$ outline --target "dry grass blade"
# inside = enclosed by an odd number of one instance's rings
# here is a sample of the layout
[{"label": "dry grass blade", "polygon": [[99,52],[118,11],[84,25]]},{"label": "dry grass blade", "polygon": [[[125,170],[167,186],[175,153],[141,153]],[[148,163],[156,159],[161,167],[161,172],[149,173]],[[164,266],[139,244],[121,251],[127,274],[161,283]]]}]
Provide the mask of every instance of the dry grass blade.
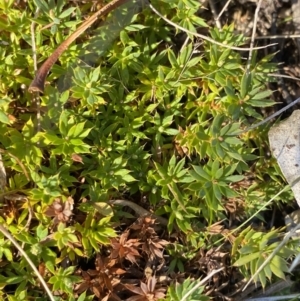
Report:
[{"label": "dry grass blade", "polygon": [[[34,21],[32,21],[31,26],[31,36],[32,50],[32,54],[34,66],[34,70],[36,74],[37,71],[37,56],[35,38],[35,28],[36,22]],[[37,123],[37,132],[40,132],[41,130],[41,106],[39,97],[35,95],[33,98],[33,100],[36,104],[37,110],[37,117],[36,115]],[[35,13],[34,19],[35,18],[37,18],[40,10],[38,8]]]}]

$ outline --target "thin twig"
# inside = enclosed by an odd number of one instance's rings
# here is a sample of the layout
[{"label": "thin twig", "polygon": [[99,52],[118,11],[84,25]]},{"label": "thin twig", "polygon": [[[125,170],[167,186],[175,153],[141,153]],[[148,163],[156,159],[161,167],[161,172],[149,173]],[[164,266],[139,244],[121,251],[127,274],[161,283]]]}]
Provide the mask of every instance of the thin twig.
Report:
[{"label": "thin twig", "polygon": [[225,268],[219,268],[221,269],[213,270],[204,278],[199,282],[189,291],[182,297],[181,301],[185,301],[189,296],[201,286],[203,285],[216,274],[223,270]]},{"label": "thin twig", "polygon": [[185,40],[180,49],[180,53],[182,53],[182,52],[185,48],[187,44],[190,39],[190,38],[188,35]]},{"label": "thin twig", "polygon": [[299,263],[300,261],[300,254],[298,254],[293,261],[290,267],[288,272],[291,273]]},{"label": "thin twig", "polygon": [[274,77],[285,78],[293,80],[300,81],[300,78],[292,76],[285,75],[273,73],[266,73],[268,74],[262,73],[257,73],[255,74],[262,75],[266,75],[272,77],[272,76]]},{"label": "thin twig", "polygon": [[[35,26],[36,22],[32,21],[30,29],[31,29],[31,35],[32,49],[32,53],[34,69],[35,73],[37,70],[37,54],[36,50],[35,35]],[[37,8],[35,14],[34,19],[36,19],[39,13],[39,8]]]},{"label": "thin twig", "polygon": [[264,268],[272,259],[287,242],[295,233],[299,228],[300,230],[300,224],[299,224],[288,233],[287,234],[282,241],[273,251],[264,261],[259,267],[256,271],[252,276],[243,289],[244,291],[248,286],[254,279]]},{"label": "thin twig", "polygon": [[181,77],[186,69],[187,67],[187,65],[190,60],[195,52],[197,48],[199,48],[201,44],[199,43],[195,43],[195,45],[190,55],[189,56],[189,57],[186,62],[182,68],[178,77],[175,83],[176,84],[180,81]]},{"label": "thin twig", "polygon": [[249,223],[255,217],[262,211],[266,209],[276,198],[284,192],[285,192],[290,188],[289,184],[282,189],[266,203],[264,205],[245,221],[240,225],[234,229],[232,230],[226,235],[214,243],[214,244],[218,244],[219,243],[234,233],[241,229]]},{"label": "thin twig", "polygon": [[[33,61],[34,69],[35,74],[37,71],[37,56],[35,38],[35,28],[36,22],[32,21],[31,26],[31,32],[32,52]],[[37,121],[37,133],[40,132],[41,128],[41,107],[39,93],[34,93],[33,96],[33,100],[36,104],[37,111],[36,115]],[[35,14],[34,19],[36,19],[39,13],[39,8],[37,8]],[[39,141],[38,140],[37,145],[39,145]]]},{"label": "thin twig", "polygon": [[268,117],[260,122],[257,123],[251,126],[240,132],[233,134],[235,135],[233,136],[240,135],[256,128],[268,122],[269,121],[282,113],[287,110],[291,107],[298,103],[300,101],[300,97],[294,101],[278,111]]},{"label": "thin twig", "polygon": [[[240,288],[236,291],[235,291],[233,295],[229,296],[232,297],[234,296],[234,301],[244,301],[246,297],[253,293],[253,292],[258,290],[261,286],[261,283],[257,283],[255,284],[251,284],[245,291],[241,291],[242,288]],[[243,286],[246,281],[245,279],[241,280],[242,283],[238,283],[238,285],[242,284]]]},{"label": "thin twig", "polygon": [[215,0],[208,0],[210,8],[214,18],[215,23],[218,29],[221,30],[222,26],[221,27],[221,23],[218,17],[215,4]]},{"label": "thin twig", "polygon": [[258,15],[262,1],[263,0],[259,0],[259,1],[256,8],[254,16],[254,23],[252,31],[251,41],[250,44],[250,48],[247,65],[246,72],[248,74],[250,73],[251,63],[254,46],[255,36],[257,24],[258,19]]},{"label": "thin twig", "polygon": [[[212,43],[229,49],[241,51],[247,51],[251,50],[251,48],[244,48],[233,46],[216,41],[213,39],[204,35],[197,33],[191,31],[171,21],[165,17],[160,13],[150,4],[149,6],[153,11],[155,13],[160,17],[166,22],[174,27],[194,36],[200,37],[201,38]],[[253,51],[254,50],[265,49],[265,48],[276,45],[276,43],[272,44],[271,44],[264,46],[252,48]]]},{"label": "thin twig", "polygon": [[[259,291],[257,291],[250,297],[255,298],[257,298],[265,296],[270,296],[275,294],[283,290],[291,287],[295,281],[292,281],[289,276],[285,279],[282,279],[276,282],[271,284],[267,287]],[[234,301],[245,301],[245,298],[242,299],[240,298],[237,300]]]},{"label": "thin twig", "polygon": [[267,297],[253,298],[247,299],[243,301],[273,301],[286,300],[290,300],[300,298],[300,294],[299,293],[297,294],[293,294],[282,296],[275,296]]},{"label": "thin twig", "polygon": [[31,267],[41,283],[48,295],[51,301],[55,301],[55,299],[47,285],[47,284],[37,269],[34,264],[26,253],[8,231],[6,228],[4,228],[0,223],[0,230],[6,238],[10,240],[15,246],[18,250],[23,256]]},{"label": "thin twig", "polygon": [[256,40],[263,39],[281,39],[296,38],[300,38],[300,34],[289,34],[285,35],[267,35],[259,36],[255,37]]},{"label": "thin twig", "polygon": [[14,155],[12,154],[6,150],[0,148],[0,153],[6,153],[17,161],[18,165],[19,164],[25,175],[27,180],[30,181],[30,178],[26,169],[22,162]]},{"label": "thin twig", "polygon": [[[278,81],[277,85],[278,84],[279,89],[281,89],[281,93],[283,98],[286,102],[288,104],[289,104],[293,101],[283,79],[283,77],[279,77]],[[275,35],[277,32],[277,27],[276,25],[278,17],[277,11],[274,2],[270,3],[272,12],[271,15],[271,35]],[[279,66],[279,57],[276,55],[275,55],[272,60],[275,63]],[[276,47],[272,47],[271,52],[275,54],[277,52],[277,48]],[[278,42],[278,41],[279,40],[275,41]]]},{"label": "thin twig", "polygon": [[[4,189],[7,183],[7,176],[6,171],[3,160],[1,152],[0,153],[0,190],[1,192],[5,190]],[[0,196],[0,201],[2,201],[2,196]]]},{"label": "thin twig", "polygon": [[136,212],[139,217],[149,216],[157,220],[161,225],[166,226],[168,225],[168,220],[162,217],[163,216],[158,216],[152,213],[133,202],[131,201],[120,199],[113,199],[108,201],[108,203],[111,205],[127,206],[129,207]]},{"label": "thin twig", "polygon": [[216,20],[219,20],[224,12],[227,8],[232,0],[228,0],[219,14]]},{"label": "thin twig", "polygon": [[55,25],[55,22],[52,22],[44,26],[39,30],[42,31],[43,31],[47,29],[53,27],[51,26]]},{"label": "thin twig", "polygon": [[[276,77],[280,78],[280,77],[289,79],[293,80],[300,81],[300,78],[298,77],[291,76],[287,75],[285,75],[274,73],[270,73],[256,72],[257,75],[267,76],[272,77]],[[204,77],[190,77],[189,80],[198,80],[203,78]],[[213,78],[209,78],[210,80],[214,81],[214,79]],[[214,72],[209,73],[212,74],[216,72]],[[208,78],[207,75],[205,78]]]},{"label": "thin twig", "polygon": [[120,6],[129,0],[113,0],[101,8],[85,21],[66,39],[61,43],[47,60],[43,64],[37,71],[34,79],[29,86],[28,91],[32,93],[35,92],[39,92],[43,93],[44,91],[45,81],[48,74],[50,70],[55,63],[61,55],[69,46],[74,41],[82,34],[86,31],[86,29],[92,25],[95,21],[101,17],[110,13],[114,9]]},{"label": "thin twig", "polygon": [[28,207],[28,219],[23,229],[28,231],[33,217],[33,209],[27,197],[26,200]]}]

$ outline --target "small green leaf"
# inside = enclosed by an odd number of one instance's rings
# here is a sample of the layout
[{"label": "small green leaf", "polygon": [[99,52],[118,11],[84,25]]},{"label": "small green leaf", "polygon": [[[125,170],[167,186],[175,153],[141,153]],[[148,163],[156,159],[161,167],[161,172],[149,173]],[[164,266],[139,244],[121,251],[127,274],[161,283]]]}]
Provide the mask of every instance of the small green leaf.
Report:
[{"label": "small green leaf", "polygon": [[[177,164],[174,170],[174,174],[179,177],[181,177],[179,174],[180,170],[181,172],[183,167],[184,167],[185,163],[185,158],[184,158],[180,160]],[[183,172],[182,176],[185,175],[186,172],[184,170],[184,174]]]},{"label": "small green leaf", "polygon": [[168,57],[171,64],[174,68],[180,67],[178,66],[180,65],[178,65],[176,57],[173,51],[171,50],[173,49],[168,49]]},{"label": "small green leaf", "polygon": [[42,0],[34,0],[34,2],[38,8],[42,10],[45,13],[49,13],[50,10],[48,5],[46,1]]},{"label": "small green leaf", "polygon": [[[197,166],[193,165],[193,168],[196,173],[202,178],[208,181],[211,181],[211,178],[209,174],[205,172],[203,168],[201,166]],[[193,176],[193,174],[190,175]]]},{"label": "small green leaf", "polygon": [[99,78],[100,74],[100,67],[96,67],[98,68],[95,68],[91,75],[90,79],[92,82],[96,82]]},{"label": "small green leaf", "polygon": [[4,112],[0,110],[0,123],[9,124],[10,124],[10,121],[8,117]]},{"label": "small green leaf", "polygon": [[233,265],[236,266],[241,266],[246,265],[246,264],[259,258],[260,256],[260,252],[254,252],[256,253],[252,253],[245,256],[243,256],[236,261]]},{"label": "small green leaf", "polygon": [[74,7],[69,7],[69,8],[62,12],[59,16],[60,19],[66,18],[67,16],[71,15],[76,8]]},{"label": "small green leaf", "polygon": [[240,175],[230,175],[232,176],[227,176],[226,179],[226,181],[231,182],[238,182],[243,180],[244,178],[244,176]]},{"label": "small green leaf", "polygon": [[242,78],[241,83],[240,91],[241,95],[241,98],[244,99],[248,93],[251,88],[252,77],[252,73],[249,73],[245,72]]},{"label": "small green leaf", "polygon": [[278,277],[282,279],[286,279],[285,278],[284,272],[288,272],[288,269],[286,261],[284,259],[277,255],[275,255],[272,259],[270,263],[270,267],[272,272]]},{"label": "small green leaf", "polygon": [[251,99],[256,100],[260,100],[270,97],[272,95],[272,91],[270,90],[267,90],[257,93],[251,97]]}]

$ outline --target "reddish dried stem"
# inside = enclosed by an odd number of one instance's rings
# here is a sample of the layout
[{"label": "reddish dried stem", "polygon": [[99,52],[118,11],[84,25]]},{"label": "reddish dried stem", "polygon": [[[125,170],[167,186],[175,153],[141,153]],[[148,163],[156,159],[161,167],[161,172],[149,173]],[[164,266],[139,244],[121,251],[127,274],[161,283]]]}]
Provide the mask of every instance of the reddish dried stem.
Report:
[{"label": "reddish dried stem", "polygon": [[113,0],[95,13],[88,19],[74,32],[64,41],[63,41],[47,60],[43,64],[38,70],[34,79],[31,83],[28,89],[29,92],[39,92],[44,93],[44,87],[46,78],[50,70],[55,63],[61,55],[69,46],[78,37],[100,17],[106,15],[116,8],[128,1],[129,0]]}]

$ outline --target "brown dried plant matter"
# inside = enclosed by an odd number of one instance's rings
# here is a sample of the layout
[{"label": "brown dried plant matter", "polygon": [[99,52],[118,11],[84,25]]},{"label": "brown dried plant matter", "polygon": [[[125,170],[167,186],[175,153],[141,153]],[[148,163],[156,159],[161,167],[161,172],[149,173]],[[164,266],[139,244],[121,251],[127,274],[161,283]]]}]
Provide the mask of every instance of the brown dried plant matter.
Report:
[{"label": "brown dried plant matter", "polygon": [[73,209],[74,201],[72,197],[68,197],[68,198],[63,204],[63,202],[60,198],[56,198],[53,203],[48,209],[44,212],[46,216],[50,217],[54,217],[53,222],[55,223],[53,224],[58,224],[60,222],[68,222],[73,213],[72,214]]},{"label": "brown dried plant matter", "polygon": [[96,266],[95,269],[90,269],[86,271],[80,270],[80,273],[83,279],[83,281],[78,285],[75,288],[76,293],[79,294],[87,290],[94,294],[97,298],[101,298],[101,300],[105,300],[111,298],[116,300],[120,300],[117,296],[113,291],[113,289],[116,285],[120,283],[119,276],[127,272],[118,266],[118,260],[107,257],[103,257],[98,254],[95,262]]},{"label": "brown dried plant matter", "polygon": [[[134,265],[136,265],[138,259],[143,257],[150,258],[163,258],[163,254],[162,250],[168,242],[159,238],[153,228],[156,220],[146,217],[138,219],[136,223],[129,227],[117,238],[112,239],[110,245],[107,249],[103,249],[103,254],[98,254],[95,261],[95,268],[85,271],[81,269],[78,272],[82,278],[82,282],[75,287],[76,294],[79,295],[83,292],[88,290],[100,300],[104,301],[107,300],[125,300],[118,294],[129,294],[128,290],[136,295],[130,297],[126,300],[144,300],[154,301],[165,297],[165,289],[161,288],[157,288],[157,279],[149,276],[145,283],[142,282],[139,287],[132,284],[122,284],[123,281],[127,282],[127,276],[132,277],[135,273]],[[126,258],[131,264],[126,264],[126,272],[123,268],[123,262]]]},{"label": "brown dried plant matter", "polygon": [[155,224],[155,220],[148,217],[143,217],[145,218],[139,218],[136,223],[131,226],[130,229],[135,231],[136,232],[132,235],[136,235],[138,239],[142,242],[142,246],[141,247],[143,252],[147,254],[150,260],[154,260],[155,257],[161,258],[162,260],[163,256],[163,250],[168,243],[169,245],[169,242],[159,237],[153,228]]},{"label": "brown dried plant matter", "polygon": [[133,263],[137,264],[136,259],[141,256],[140,255],[138,249],[138,248],[141,244],[141,242],[137,239],[128,239],[129,234],[130,234],[129,230],[126,230],[120,237],[119,239],[112,239],[111,242],[112,249],[113,249],[111,253],[111,258],[115,259],[119,258],[121,260],[126,259]]},{"label": "brown dried plant matter", "polygon": [[141,282],[140,287],[136,287],[136,286],[130,284],[126,284],[125,287],[129,290],[135,293],[136,295],[125,300],[128,301],[154,301],[165,298],[165,289],[163,288],[156,288],[156,285],[157,281],[155,277],[152,277],[148,278],[147,283],[145,283]]},{"label": "brown dried plant matter", "polygon": [[[230,257],[229,252],[225,252],[223,245],[217,248],[213,247],[208,250],[204,249],[200,249],[197,254],[194,258],[189,264],[186,270],[196,270],[201,274],[196,276],[199,277],[203,272],[206,276],[211,273],[215,270],[224,269],[222,271],[216,274],[211,278],[209,286],[207,286],[205,290],[205,294],[214,298],[218,298],[223,295],[223,291],[228,291],[231,287],[230,278],[231,280],[232,268],[228,265],[230,265]],[[223,300],[223,296],[221,299]]]}]

